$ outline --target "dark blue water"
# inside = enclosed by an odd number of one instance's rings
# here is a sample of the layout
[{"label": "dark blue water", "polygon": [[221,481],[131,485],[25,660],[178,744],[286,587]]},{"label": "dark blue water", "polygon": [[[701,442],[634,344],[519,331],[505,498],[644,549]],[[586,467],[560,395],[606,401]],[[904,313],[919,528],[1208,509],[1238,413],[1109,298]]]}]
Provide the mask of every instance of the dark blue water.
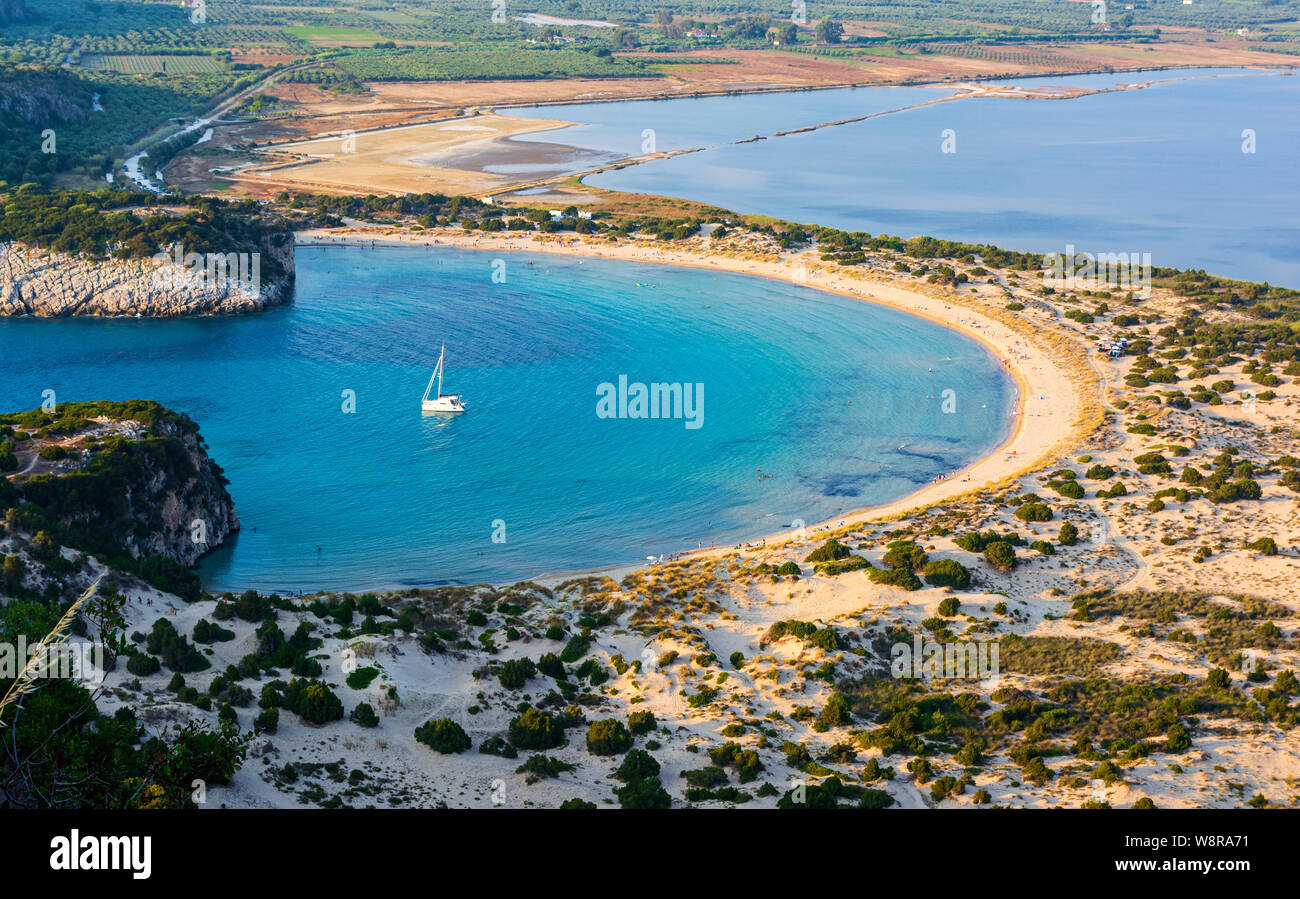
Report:
[{"label": "dark blue water", "polygon": [[[299,248],[296,302],[263,315],[205,320],[0,320],[0,409],[33,409],[49,387],[64,401],[150,397],[194,417],[227,476],[244,529],[235,542],[205,559],[202,574],[213,588],[354,589],[446,582],[491,582],[639,561],[643,556],[758,537],[801,519],[809,523],[899,496],[988,452],[1007,435],[1015,387],[982,346],[935,325],[870,304],[762,278],[634,263],[527,256],[408,248]],[[596,415],[597,386],[624,374],[629,381],[702,383],[703,426],[691,430],[683,419],[604,419]],[[464,393],[470,411],[452,419],[421,415],[418,405],[442,343],[447,345],[445,390]],[[942,390],[957,390],[957,414],[941,413]],[[492,283],[494,259],[504,259],[506,282]],[[355,391],[355,413],[343,412],[344,391]]]},{"label": "dark blue water", "polygon": [[[1009,83],[1025,87],[1068,85],[1107,88],[1122,83],[1217,74],[1232,77],[1201,77],[1068,100],[981,98],[941,103],[851,124],[738,145],[734,140],[897,108],[950,92],[950,88],[864,88],[817,92],[548,106],[521,113],[590,123],[531,137],[637,156],[644,132],[652,130],[658,151],[699,147],[705,150],[589,177],[597,187],[690,198],[734,210],[878,234],[925,235],[1046,253],[1056,251],[1151,253],[1154,266],[1203,269],[1219,275],[1300,287],[1300,76],[1224,70],[1195,70],[1026,79]],[[1254,131],[1255,153],[1242,153],[1246,130]],[[947,131],[957,152],[942,152]]]}]

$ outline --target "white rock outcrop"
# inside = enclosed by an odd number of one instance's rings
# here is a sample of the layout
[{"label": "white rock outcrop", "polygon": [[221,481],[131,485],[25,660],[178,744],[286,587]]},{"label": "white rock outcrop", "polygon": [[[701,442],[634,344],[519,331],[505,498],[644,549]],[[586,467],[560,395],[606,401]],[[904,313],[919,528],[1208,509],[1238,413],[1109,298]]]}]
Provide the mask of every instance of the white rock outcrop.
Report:
[{"label": "white rock outcrop", "polygon": [[0,244],[0,315],[51,317],[90,316],[175,317],[256,313],[291,300],[294,277],[293,244],[291,238],[281,247],[269,247],[269,253],[283,273],[268,277],[264,263],[256,285],[225,277],[206,277],[175,265],[160,267],[153,259],[91,259],[14,243]]}]

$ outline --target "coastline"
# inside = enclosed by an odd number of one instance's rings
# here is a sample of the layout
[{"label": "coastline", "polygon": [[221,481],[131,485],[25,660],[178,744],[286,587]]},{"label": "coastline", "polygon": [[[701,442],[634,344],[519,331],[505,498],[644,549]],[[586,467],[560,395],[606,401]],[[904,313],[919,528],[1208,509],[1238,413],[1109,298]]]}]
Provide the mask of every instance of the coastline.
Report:
[{"label": "coastline", "polygon": [[[1089,424],[1091,407],[1086,372],[1069,371],[1057,360],[1061,347],[1043,345],[1039,328],[1022,319],[1015,319],[1028,327],[1015,328],[954,292],[823,268],[819,258],[806,252],[774,261],[629,242],[589,242],[569,236],[540,238],[537,232],[504,236],[443,230],[413,234],[382,226],[371,228],[354,226],[338,229],[308,229],[294,234],[297,246],[388,246],[433,249],[446,248],[552,254],[701,268],[770,278],[895,309],[953,330],[981,344],[1014,380],[1019,395],[1009,435],[994,450],[961,469],[888,503],[852,509],[828,521],[807,524],[804,530],[835,533],[855,521],[895,517],[971,494],[997,489],[1056,458]],[[732,546],[702,547],[681,552],[681,557],[732,551]],[[755,540],[754,547],[791,538],[796,532],[780,531]]]}]

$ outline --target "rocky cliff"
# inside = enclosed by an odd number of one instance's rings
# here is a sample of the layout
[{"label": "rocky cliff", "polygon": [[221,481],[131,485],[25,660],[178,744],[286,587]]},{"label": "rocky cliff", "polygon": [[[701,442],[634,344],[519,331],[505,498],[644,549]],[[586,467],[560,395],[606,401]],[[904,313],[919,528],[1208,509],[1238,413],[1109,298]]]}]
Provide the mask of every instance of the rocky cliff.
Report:
[{"label": "rocky cliff", "polygon": [[118,402],[61,404],[53,415],[39,410],[0,416],[0,447],[10,451],[9,466],[18,473],[0,477],[0,514],[6,514],[14,528],[33,534],[43,531],[62,544],[101,556],[104,561],[147,573],[158,566],[149,561],[161,557],[190,566],[240,528],[221,468],[209,457],[195,422],[150,401]]},{"label": "rocky cliff", "polygon": [[266,235],[258,253],[165,255],[144,259],[99,259],[34,248],[15,242],[0,245],[0,315],[23,315],[44,317],[99,316],[174,317],[253,313],[290,301],[295,277],[293,235],[286,231]]}]

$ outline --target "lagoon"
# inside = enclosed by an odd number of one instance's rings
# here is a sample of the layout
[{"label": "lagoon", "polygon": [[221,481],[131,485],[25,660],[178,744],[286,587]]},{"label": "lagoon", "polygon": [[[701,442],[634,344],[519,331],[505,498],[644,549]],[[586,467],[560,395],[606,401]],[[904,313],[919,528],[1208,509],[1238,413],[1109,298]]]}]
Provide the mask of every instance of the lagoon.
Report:
[{"label": "lagoon", "polygon": [[1052,101],[981,97],[941,103],[862,121],[777,138],[774,133],[907,106],[952,92],[952,86],[862,88],[752,95],[543,106],[511,112],[581,122],[576,126],[517,139],[554,142],[589,149],[592,160],[641,154],[648,133],[657,150],[703,149],[587,177],[596,187],[688,198],[731,210],[878,234],[923,235],[1039,252],[1150,253],[1156,267],[1194,268],[1225,276],[1300,288],[1300,163],[1300,76],[1227,68],[1020,79],[1004,82],[1022,87],[1076,86],[1102,89],[1156,79],[1150,87]]}]

